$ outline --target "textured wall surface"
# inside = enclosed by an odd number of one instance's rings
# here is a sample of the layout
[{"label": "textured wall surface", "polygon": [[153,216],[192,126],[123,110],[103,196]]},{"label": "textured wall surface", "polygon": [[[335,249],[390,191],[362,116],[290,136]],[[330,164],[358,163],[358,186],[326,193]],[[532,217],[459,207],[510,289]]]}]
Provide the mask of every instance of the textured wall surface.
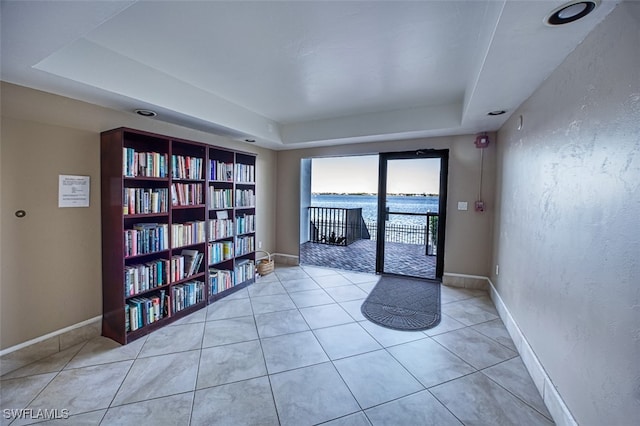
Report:
[{"label": "textured wall surface", "polygon": [[[499,275],[492,277],[498,291],[576,420],[582,425],[631,425],[640,419],[640,2],[627,2],[615,9],[519,109],[498,133],[497,207],[494,240],[494,264],[500,264]],[[520,114],[523,118],[523,130],[517,129]]]}]

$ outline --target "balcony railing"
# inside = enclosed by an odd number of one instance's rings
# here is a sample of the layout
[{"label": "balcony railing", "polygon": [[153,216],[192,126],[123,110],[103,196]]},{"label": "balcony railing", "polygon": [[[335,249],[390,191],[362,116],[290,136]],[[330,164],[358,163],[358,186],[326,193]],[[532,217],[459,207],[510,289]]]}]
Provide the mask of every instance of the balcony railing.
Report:
[{"label": "balcony railing", "polygon": [[[317,243],[346,246],[360,239],[366,239],[377,240],[377,221],[363,221],[361,208],[349,208],[309,207],[310,222],[310,241]],[[435,255],[437,250],[438,220],[440,216],[436,213],[415,214],[411,216],[426,216],[426,225],[413,225],[391,222],[387,221],[385,228],[385,242],[424,245],[426,255]]]},{"label": "balcony railing", "polygon": [[369,238],[369,233],[365,224],[362,218],[362,208],[356,208],[349,209],[339,208],[316,207],[309,207],[310,220],[311,224],[310,229],[310,241],[318,243],[347,246],[357,240]]}]

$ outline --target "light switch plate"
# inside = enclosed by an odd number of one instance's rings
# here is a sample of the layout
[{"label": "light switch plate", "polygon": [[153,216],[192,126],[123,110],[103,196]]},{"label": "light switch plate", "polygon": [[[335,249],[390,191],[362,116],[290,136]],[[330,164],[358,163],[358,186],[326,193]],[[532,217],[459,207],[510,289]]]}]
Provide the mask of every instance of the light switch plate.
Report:
[{"label": "light switch plate", "polygon": [[464,202],[460,201],[458,203],[458,210],[464,211],[468,210],[468,202]]}]

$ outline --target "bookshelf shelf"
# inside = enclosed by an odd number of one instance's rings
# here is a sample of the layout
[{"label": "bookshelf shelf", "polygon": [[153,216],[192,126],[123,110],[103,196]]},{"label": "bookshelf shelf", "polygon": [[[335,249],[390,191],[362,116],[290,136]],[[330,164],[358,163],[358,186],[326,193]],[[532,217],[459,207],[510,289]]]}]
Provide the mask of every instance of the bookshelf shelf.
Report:
[{"label": "bookshelf shelf", "polygon": [[163,253],[168,255],[169,251],[168,249],[166,250],[157,251],[151,252],[138,254],[136,255],[124,256],[124,259],[127,260],[136,259],[140,259],[148,257],[161,257]]},{"label": "bookshelf shelf", "polygon": [[160,177],[140,176],[123,176],[124,181],[127,182],[131,181],[132,182],[137,182],[135,181],[144,182],[168,182],[170,178],[166,177]]},{"label": "bookshelf shelf", "polygon": [[173,251],[180,251],[180,250],[192,248],[196,246],[199,246],[206,243],[202,242],[198,242],[196,243],[183,245],[172,248]]},{"label": "bookshelf shelf", "polygon": [[170,284],[179,284],[199,279],[203,279],[205,276],[205,272],[199,272],[201,273],[194,274],[173,282]]},{"label": "bookshelf shelf", "polygon": [[203,208],[206,206],[203,204],[199,204],[195,205],[176,205],[172,206],[172,209],[176,210],[177,209],[186,209]]},{"label": "bookshelf shelf", "polygon": [[131,214],[123,214],[124,219],[146,219],[164,217],[168,217],[168,212],[162,212],[160,213],[153,213]]},{"label": "bookshelf shelf", "polygon": [[226,269],[222,266],[224,265],[231,260],[232,260],[232,258],[230,259],[226,259],[219,261],[214,261],[214,262],[209,264],[210,267],[214,267],[222,269]]},{"label": "bookshelf shelf", "polygon": [[132,295],[128,295],[124,297],[128,300],[133,298],[145,296],[151,293],[153,293],[161,290],[165,290],[169,287],[171,283],[166,283],[168,284],[163,284],[159,286],[145,290],[139,292]]},{"label": "bookshelf shelf", "polygon": [[[252,245],[255,238],[255,206],[236,206],[235,197],[254,197],[256,155],[127,128],[119,128],[101,133],[101,167],[103,315],[102,334],[122,344],[126,344],[224,297],[254,282],[255,270],[255,252]],[[237,249],[239,241],[243,243],[242,254]]]}]

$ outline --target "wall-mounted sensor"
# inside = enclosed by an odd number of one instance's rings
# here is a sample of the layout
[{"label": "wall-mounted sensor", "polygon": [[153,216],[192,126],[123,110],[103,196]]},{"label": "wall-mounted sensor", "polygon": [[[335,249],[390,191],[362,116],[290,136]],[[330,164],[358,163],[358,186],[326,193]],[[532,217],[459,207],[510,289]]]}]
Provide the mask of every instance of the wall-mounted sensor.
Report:
[{"label": "wall-mounted sensor", "polygon": [[490,141],[488,135],[485,133],[478,135],[477,136],[474,142],[476,148],[484,148],[488,147]]}]

